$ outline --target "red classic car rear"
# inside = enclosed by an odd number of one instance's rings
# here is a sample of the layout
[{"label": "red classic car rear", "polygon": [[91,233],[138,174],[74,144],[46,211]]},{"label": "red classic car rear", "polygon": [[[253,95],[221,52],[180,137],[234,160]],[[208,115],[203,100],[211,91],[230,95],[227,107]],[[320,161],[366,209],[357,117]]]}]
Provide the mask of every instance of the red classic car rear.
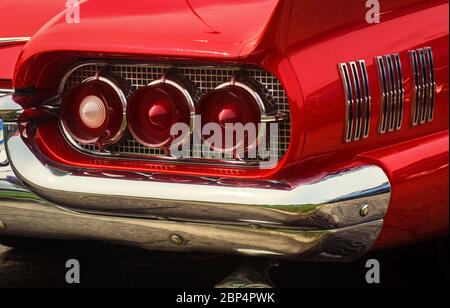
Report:
[{"label": "red classic car rear", "polygon": [[218,0],[150,1],[88,0],[61,8],[61,1],[0,1],[0,12],[10,12],[0,19],[0,113],[4,126],[4,156],[0,172],[0,242],[19,243],[24,238],[100,240],[158,250],[215,252],[303,260],[353,261],[370,249],[398,245],[441,236],[448,232],[448,93],[448,1],[432,0],[379,1],[379,13],[365,1],[305,0]]}]

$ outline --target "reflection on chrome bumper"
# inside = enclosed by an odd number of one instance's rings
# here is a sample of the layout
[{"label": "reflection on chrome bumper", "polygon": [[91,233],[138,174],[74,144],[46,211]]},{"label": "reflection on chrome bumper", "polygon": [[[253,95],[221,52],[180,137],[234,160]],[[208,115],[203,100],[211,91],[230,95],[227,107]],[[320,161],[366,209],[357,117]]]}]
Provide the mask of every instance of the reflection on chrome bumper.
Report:
[{"label": "reflection on chrome bumper", "polygon": [[25,140],[15,132],[14,125],[9,124],[6,134],[6,143],[12,170],[5,166],[0,177],[0,220],[7,226],[4,232],[13,235],[50,238],[75,239],[92,239],[123,243],[150,249],[234,253],[302,259],[341,260],[351,260],[358,257],[370,248],[380,232],[390,199],[390,184],[384,172],[376,166],[364,166],[339,172],[294,185],[287,182],[214,180],[208,178],[170,177],[154,174],[92,171],[87,172],[52,164],[41,157],[31,142]]},{"label": "reflection on chrome bumper", "polygon": [[274,257],[310,260],[348,261],[357,258],[368,249],[376,238],[382,226],[381,220],[336,230],[308,231],[261,228],[257,229],[250,227],[200,223],[192,223],[116,217],[78,213],[61,208],[45,201],[17,185],[9,182],[14,182],[14,176],[10,173],[3,171],[0,181],[0,219],[6,227],[0,234],[31,237],[66,239],[98,240],[140,247],[153,250],[190,251],[199,251]]}]

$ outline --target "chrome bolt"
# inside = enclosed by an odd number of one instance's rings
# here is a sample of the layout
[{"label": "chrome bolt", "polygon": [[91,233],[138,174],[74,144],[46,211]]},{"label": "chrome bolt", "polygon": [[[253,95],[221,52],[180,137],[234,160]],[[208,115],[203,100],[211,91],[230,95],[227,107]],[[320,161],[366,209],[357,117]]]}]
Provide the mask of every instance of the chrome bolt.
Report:
[{"label": "chrome bolt", "polygon": [[256,229],[261,229],[261,226],[260,225],[252,224],[251,223],[250,228],[254,229],[258,230]]},{"label": "chrome bolt", "polygon": [[6,230],[6,226],[1,220],[0,222],[0,231],[2,231]]},{"label": "chrome bolt", "polygon": [[369,213],[369,204],[365,204],[361,207],[360,212],[360,216],[364,217],[368,215]]},{"label": "chrome bolt", "polygon": [[174,244],[176,245],[180,245],[184,243],[184,241],[183,237],[180,236],[176,234],[174,234],[170,236],[170,241]]}]

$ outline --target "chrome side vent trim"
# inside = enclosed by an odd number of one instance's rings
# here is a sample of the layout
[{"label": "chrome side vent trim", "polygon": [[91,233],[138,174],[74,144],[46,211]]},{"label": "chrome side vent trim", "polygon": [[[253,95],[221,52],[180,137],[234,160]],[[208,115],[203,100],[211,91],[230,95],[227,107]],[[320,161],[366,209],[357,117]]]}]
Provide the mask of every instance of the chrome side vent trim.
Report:
[{"label": "chrome side vent trim", "polygon": [[381,56],[377,56],[375,59],[377,67],[380,89],[380,115],[379,132],[382,134],[400,129],[402,125],[403,119],[404,93],[402,67],[400,57],[398,53]]},{"label": "chrome side vent trim", "polygon": [[369,134],[370,124],[371,98],[370,94],[368,77],[366,65],[364,60],[360,60],[346,63],[341,63],[338,65],[343,83],[344,89],[346,108],[345,133],[344,141],[349,142],[367,138]]},{"label": "chrome side vent trim", "polygon": [[417,126],[417,125],[432,121],[434,116],[435,102],[435,93],[436,89],[433,54],[432,49],[429,47],[409,51],[412,71],[413,92],[411,122],[412,126]]}]

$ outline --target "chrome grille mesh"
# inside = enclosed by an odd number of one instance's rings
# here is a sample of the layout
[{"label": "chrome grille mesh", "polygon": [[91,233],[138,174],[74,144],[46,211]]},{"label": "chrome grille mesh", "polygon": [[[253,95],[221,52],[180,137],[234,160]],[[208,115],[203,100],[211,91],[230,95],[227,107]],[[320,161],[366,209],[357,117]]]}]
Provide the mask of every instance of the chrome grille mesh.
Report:
[{"label": "chrome grille mesh", "polygon": [[[177,74],[189,79],[194,83],[197,89],[197,94],[193,101],[196,103],[202,95],[215,88],[219,85],[230,80],[234,74],[243,69],[239,67],[225,66],[178,66],[158,64],[108,64],[111,71],[129,81],[132,88],[132,92],[150,83],[150,82],[161,78],[163,74],[167,69],[176,70]],[[285,91],[277,78],[268,72],[260,69],[249,68],[245,70],[249,77],[253,78],[266,89],[267,97],[277,107],[278,111],[287,115],[283,121],[279,123],[278,130],[278,138],[277,144],[271,144],[270,147],[273,156],[273,151],[277,151],[276,155],[280,158],[286,153],[290,142],[290,117],[289,106]],[[107,148],[110,153],[116,155],[130,157],[155,156],[164,157],[164,151],[161,149],[150,148],[141,144],[128,133],[119,142]],[[73,70],[64,82],[62,90],[66,92],[87,78],[94,76],[98,70],[102,68],[105,64],[85,64]],[[97,147],[92,145],[78,145],[82,148],[92,153],[96,153],[100,154]],[[192,157],[199,157],[201,149],[192,147]],[[257,157],[245,159],[248,161],[257,162],[262,159]],[[219,157],[219,159],[230,159],[230,157]]]}]

